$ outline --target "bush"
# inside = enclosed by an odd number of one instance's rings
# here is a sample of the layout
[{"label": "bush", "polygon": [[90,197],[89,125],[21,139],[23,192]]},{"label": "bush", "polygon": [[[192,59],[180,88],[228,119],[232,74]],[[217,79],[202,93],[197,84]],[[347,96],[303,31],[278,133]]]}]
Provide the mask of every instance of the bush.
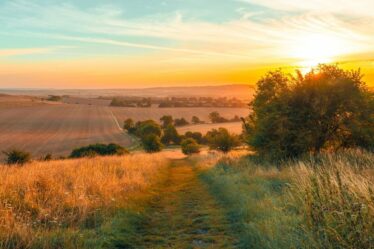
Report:
[{"label": "bush", "polygon": [[181,143],[181,148],[183,153],[187,155],[190,155],[195,153],[199,153],[200,151],[200,147],[198,143],[193,139],[191,138],[186,138],[188,139],[184,139]]},{"label": "bush", "polygon": [[144,150],[148,153],[152,153],[161,151],[163,146],[160,140],[160,137],[154,134],[150,134],[142,138],[142,143]]},{"label": "bush", "polygon": [[175,119],[174,121],[174,125],[178,127],[179,126],[185,126],[189,124],[189,123],[185,118],[181,118],[179,119]]},{"label": "bush", "polygon": [[206,139],[211,149],[213,149],[221,151],[226,153],[233,149],[234,148],[240,145],[240,141],[239,136],[232,134],[229,133],[227,129],[223,128],[219,128],[218,130],[214,129],[206,134]]},{"label": "bush", "polygon": [[31,154],[27,152],[21,151],[22,150],[11,149],[11,150],[3,152],[6,156],[6,163],[10,165],[22,165],[31,161]]},{"label": "bush", "polygon": [[95,144],[78,148],[73,150],[70,155],[71,158],[92,157],[96,156],[97,155],[103,156],[108,155],[122,155],[130,153],[127,150],[121,146],[120,145],[111,143],[107,145],[103,144]]},{"label": "bush", "polygon": [[299,73],[297,78],[291,77],[280,71],[270,72],[257,83],[257,91],[252,104],[253,113],[245,120],[245,129],[247,136],[247,143],[258,151],[260,156],[277,161],[289,158],[294,158],[310,152],[316,154],[323,150],[335,151],[340,148],[359,147],[372,150],[374,146],[374,95],[367,90],[360,71],[346,71],[335,66],[322,65],[304,76]]}]

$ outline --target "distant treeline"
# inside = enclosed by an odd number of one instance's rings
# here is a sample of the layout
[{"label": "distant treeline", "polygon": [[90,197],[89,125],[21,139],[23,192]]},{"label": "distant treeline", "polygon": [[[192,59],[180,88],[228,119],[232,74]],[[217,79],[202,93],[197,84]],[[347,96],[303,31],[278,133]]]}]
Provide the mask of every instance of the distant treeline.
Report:
[{"label": "distant treeline", "polygon": [[243,108],[247,107],[247,103],[243,101],[236,98],[228,98],[224,97],[220,98],[204,97],[179,97],[157,98],[151,98],[129,97],[115,97],[111,99],[111,106],[124,107],[151,107],[153,104],[161,108],[167,108],[190,107],[210,107]]}]

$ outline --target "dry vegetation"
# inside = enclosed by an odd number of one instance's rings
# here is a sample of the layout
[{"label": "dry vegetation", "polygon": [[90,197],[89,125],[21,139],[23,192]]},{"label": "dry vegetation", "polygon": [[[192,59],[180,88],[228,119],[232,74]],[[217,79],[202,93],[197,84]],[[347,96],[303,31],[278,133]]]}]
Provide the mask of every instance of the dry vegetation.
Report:
[{"label": "dry vegetation", "polygon": [[[68,234],[77,234],[78,238],[84,233],[79,230],[96,228],[108,221],[120,210],[139,210],[141,202],[149,195],[150,187],[162,179],[162,170],[166,168],[168,164],[167,160],[162,154],[156,155],[149,155],[140,154],[124,157],[108,157],[88,159],[42,162],[34,162],[21,167],[10,167],[0,164],[0,176],[2,180],[0,184],[0,248],[80,248],[76,239],[69,239]],[[55,241],[60,241],[59,247],[53,247]],[[58,237],[61,231],[63,238]]]},{"label": "dry vegetation", "polygon": [[0,113],[0,151],[12,148],[21,149],[30,152],[35,157],[43,156],[48,153],[52,153],[55,157],[60,155],[67,156],[74,148],[94,143],[107,143],[111,142],[126,146],[131,144],[130,138],[120,130],[109,108],[100,106],[53,104],[40,105],[23,107],[10,107],[2,109]]},{"label": "dry vegetation", "polygon": [[[343,153],[322,155],[287,164],[280,168],[267,164],[259,164],[250,157],[244,157],[231,154],[221,159],[216,166],[202,176],[210,187],[211,191],[221,202],[225,206],[233,228],[241,242],[239,248],[245,248],[250,245],[254,248],[349,248],[374,248],[374,196],[372,187],[374,174],[374,154],[358,151],[348,151]],[[208,167],[217,160],[209,157],[207,162],[202,161],[201,165]]]}]

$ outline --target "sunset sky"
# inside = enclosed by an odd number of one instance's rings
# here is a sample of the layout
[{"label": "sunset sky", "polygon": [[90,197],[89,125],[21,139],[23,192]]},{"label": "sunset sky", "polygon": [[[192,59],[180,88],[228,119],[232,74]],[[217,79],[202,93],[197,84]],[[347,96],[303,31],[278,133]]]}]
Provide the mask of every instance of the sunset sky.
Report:
[{"label": "sunset sky", "polygon": [[287,70],[300,69],[304,71],[319,63],[337,63],[346,68],[361,68],[365,75],[365,80],[374,87],[374,0],[366,0],[212,0],[65,0],[0,0],[0,88],[126,88],[156,86],[229,84],[236,83],[254,84],[264,72],[281,67]]}]

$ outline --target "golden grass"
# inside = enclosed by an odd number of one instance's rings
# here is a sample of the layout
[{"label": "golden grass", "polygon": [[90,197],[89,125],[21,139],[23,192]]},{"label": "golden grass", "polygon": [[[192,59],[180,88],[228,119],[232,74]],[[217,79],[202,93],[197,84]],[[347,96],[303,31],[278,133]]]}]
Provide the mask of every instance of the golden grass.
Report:
[{"label": "golden grass", "polygon": [[250,244],[254,248],[374,248],[374,191],[373,187],[374,173],[374,153],[352,150],[334,154],[324,154],[304,159],[297,162],[290,162],[279,167],[270,164],[260,163],[255,159],[248,157],[243,157],[238,154],[229,154],[223,157],[211,158],[207,157],[201,164],[209,164],[216,162],[216,167],[205,166],[209,170],[204,176],[212,191],[227,209],[228,215],[238,223],[235,227],[243,246]]},{"label": "golden grass", "polygon": [[11,167],[0,164],[0,248],[8,248],[7,244],[12,238],[16,237],[23,240],[23,245],[32,244],[32,240],[39,234],[55,229],[67,228],[73,229],[78,227],[90,220],[95,224],[97,215],[101,220],[109,218],[117,209],[134,207],[148,194],[150,187],[158,181],[162,172],[168,165],[167,160],[163,155],[152,155],[138,154],[122,157],[111,157],[43,162],[33,162],[21,167]]}]

